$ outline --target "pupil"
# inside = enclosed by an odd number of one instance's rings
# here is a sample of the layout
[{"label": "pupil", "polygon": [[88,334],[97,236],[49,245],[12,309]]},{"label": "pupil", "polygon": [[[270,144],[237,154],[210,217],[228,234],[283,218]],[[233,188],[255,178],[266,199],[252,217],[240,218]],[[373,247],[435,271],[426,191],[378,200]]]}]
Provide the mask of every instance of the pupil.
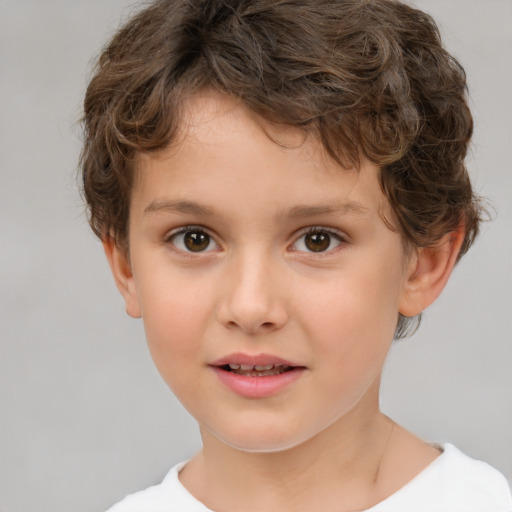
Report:
[{"label": "pupil", "polygon": [[210,241],[210,237],[206,233],[200,232],[189,232],[185,234],[184,241],[185,245],[190,251],[197,252],[202,251],[208,247]]},{"label": "pupil", "polygon": [[308,249],[314,252],[319,252],[324,251],[329,248],[330,242],[330,234],[323,232],[315,233],[306,235],[305,242]]}]

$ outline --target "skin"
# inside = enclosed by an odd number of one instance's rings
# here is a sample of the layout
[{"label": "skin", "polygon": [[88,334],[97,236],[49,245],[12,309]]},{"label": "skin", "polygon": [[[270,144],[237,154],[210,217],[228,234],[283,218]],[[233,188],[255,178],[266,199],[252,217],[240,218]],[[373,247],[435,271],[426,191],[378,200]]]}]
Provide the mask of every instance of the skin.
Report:
[{"label": "skin", "polygon": [[[143,318],[150,352],[163,378],[200,425],[204,449],[190,461],[180,475],[181,483],[212,510],[258,510],[318,510],[352,511],[367,508],[395,492],[438,456],[439,452],[396,425],[379,411],[379,389],[382,368],[393,337],[399,311],[409,317],[419,313],[435,299],[447,282],[463,237],[463,231],[448,234],[437,248],[405,251],[401,235],[388,227],[382,218],[394,219],[378,182],[379,168],[365,160],[359,170],[341,168],[326,155],[318,143],[295,128],[268,125],[232,98],[206,91],[189,99],[179,140],[161,152],[138,156],[130,209],[128,254],[106,239],[105,250],[129,315]],[[253,355],[270,354],[305,368],[298,379],[277,394],[257,400],[241,396],[226,387],[212,370],[211,363],[234,352]],[[309,249],[307,234],[311,227],[331,240],[326,249],[316,253]],[[184,232],[208,234],[206,249],[192,253],[185,243]]]}]

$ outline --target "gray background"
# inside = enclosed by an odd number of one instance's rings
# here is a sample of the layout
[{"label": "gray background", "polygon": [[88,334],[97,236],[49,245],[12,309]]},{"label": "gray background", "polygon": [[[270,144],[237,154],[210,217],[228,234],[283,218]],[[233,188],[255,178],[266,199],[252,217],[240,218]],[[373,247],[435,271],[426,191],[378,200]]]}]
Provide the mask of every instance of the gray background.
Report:
[{"label": "gray background", "polygon": [[[172,464],[192,454],[200,444],[196,426],[158,377],[146,349],[141,323],[127,318],[98,243],[88,229],[74,179],[80,144],[77,122],[91,60],[121,20],[137,3],[120,0],[0,0],[0,512],[82,512],[103,509],[129,492],[157,482]],[[470,455],[487,460],[512,478],[512,253],[511,212],[512,182],[511,162],[512,4],[510,0],[425,0],[414,2],[438,18],[447,44],[467,68],[476,127],[470,166],[478,190],[492,200],[497,220],[484,226],[479,242],[461,262],[441,299],[427,312],[421,331],[412,339],[395,345],[386,367],[382,398],[383,410],[427,440],[453,442]]]}]

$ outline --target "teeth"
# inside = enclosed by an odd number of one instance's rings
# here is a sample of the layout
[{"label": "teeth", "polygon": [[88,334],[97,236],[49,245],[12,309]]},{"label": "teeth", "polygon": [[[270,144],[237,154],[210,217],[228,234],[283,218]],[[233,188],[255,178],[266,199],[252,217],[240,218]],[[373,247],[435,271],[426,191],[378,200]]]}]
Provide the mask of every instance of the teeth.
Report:
[{"label": "teeth", "polygon": [[275,367],[274,366],[273,364],[265,365],[257,365],[233,364],[229,364],[230,369],[233,370],[237,370],[241,369],[243,371],[266,371],[270,370]]},{"label": "teeth", "polygon": [[254,366],[254,369],[257,371],[266,371],[271,369],[275,366],[272,364],[269,365],[259,366],[258,365]]},{"label": "teeth", "polygon": [[290,366],[277,364],[277,365],[270,364],[268,365],[256,365],[234,364],[231,363],[227,366],[235,373],[249,377],[258,377],[267,376],[278,375],[288,370]]}]

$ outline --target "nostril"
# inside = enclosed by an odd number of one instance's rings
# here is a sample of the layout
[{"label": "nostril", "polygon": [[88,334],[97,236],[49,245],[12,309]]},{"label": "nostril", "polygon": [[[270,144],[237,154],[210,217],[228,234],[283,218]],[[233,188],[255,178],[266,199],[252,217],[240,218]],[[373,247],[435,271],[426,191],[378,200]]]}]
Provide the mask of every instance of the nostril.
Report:
[{"label": "nostril", "polygon": [[256,326],[247,326],[246,324],[235,322],[237,321],[229,321],[228,324],[229,327],[243,327],[244,329],[252,332],[260,329],[267,330],[274,328],[275,325],[274,322],[267,322],[259,323],[258,322]]},{"label": "nostril", "polygon": [[268,333],[283,326],[286,323],[287,315],[283,305],[278,301],[264,303],[253,300],[241,300],[241,297],[233,296],[221,302],[217,311],[217,317],[223,326],[231,330],[240,329],[248,334],[264,333]]}]

